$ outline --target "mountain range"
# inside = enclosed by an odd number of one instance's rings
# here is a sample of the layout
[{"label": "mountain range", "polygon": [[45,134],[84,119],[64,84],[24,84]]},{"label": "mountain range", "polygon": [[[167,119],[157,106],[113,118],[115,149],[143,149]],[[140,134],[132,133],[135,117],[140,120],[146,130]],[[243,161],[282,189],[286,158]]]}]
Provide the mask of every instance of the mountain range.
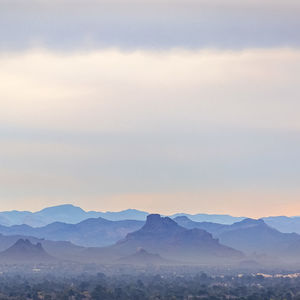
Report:
[{"label": "mountain range", "polygon": [[208,231],[223,244],[242,251],[247,254],[263,254],[274,255],[286,259],[300,259],[300,254],[300,235],[293,233],[283,233],[270,226],[262,219],[257,220],[248,218],[230,225],[205,222],[195,222],[183,216],[173,219],[180,225],[187,228],[197,228]]},{"label": "mountain range", "polygon": [[47,253],[40,242],[36,244],[31,243],[28,239],[18,239],[14,244],[7,249],[0,253],[0,262],[17,264],[16,263],[30,264],[28,263],[52,263],[56,262],[56,259]]},{"label": "mountain range", "polygon": [[[0,226],[0,256],[0,263],[14,261],[26,261],[22,252],[32,252],[32,262],[35,254],[40,248],[57,261],[67,261],[127,264],[163,264],[176,263],[229,264],[251,261],[252,265],[271,262],[273,265],[285,262],[296,264],[300,263],[300,235],[293,233],[283,233],[270,226],[262,219],[257,220],[248,218],[232,224],[221,224],[210,222],[196,222],[185,216],[178,216],[173,219],[168,217],[163,217],[157,214],[152,214],[147,216],[146,222],[133,220],[115,221],[106,220],[102,218],[91,218],[76,224],[69,224],[57,222],[38,228],[34,228],[27,225]],[[36,262],[43,261],[38,253]],[[14,255],[21,257],[14,259]]]},{"label": "mountain range", "polygon": [[[133,209],[129,209],[117,212],[108,212],[86,211],[79,207],[69,204],[66,204],[57,206],[48,207],[36,212],[24,211],[8,211],[0,212],[0,225],[9,226],[25,224],[34,227],[43,227],[49,224],[56,222],[71,224],[76,224],[91,218],[102,218],[113,221],[130,220],[145,221],[147,216],[149,213],[144,211]],[[195,214],[177,213],[170,216],[173,219],[180,216],[186,216],[191,220],[197,222],[206,222],[224,224],[230,225],[237,222],[241,221],[247,217],[238,217],[222,214]],[[266,217],[262,218],[268,225],[284,233],[290,233],[294,232],[300,234],[300,217],[272,216],[274,217]]]},{"label": "mountain range", "polygon": [[[232,224],[222,224],[210,222],[197,222],[192,220],[185,216],[176,216],[173,220],[181,226],[187,229],[192,229],[197,228],[205,231],[211,234],[223,244],[249,254],[255,253],[268,253],[274,255],[278,255],[281,253],[292,253],[297,256],[296,250],[298,246],[299,235],[294,233],[283,233],[268,225],[264,219],[255,220],[247,218]],[[42,227],[33,227],[26,225],[0,226],[0,233],[7,236],[11,235],[23,237],[33,237],[51,241],[66,241],[78,246],[87,247],[100,247],[112,245],[118,241],[124,239],[126,235],[141,229],[145,223],[144,221],[132,220],[115,221],[107,220],[100,217],[96,218],[90,218],[76,224],[69,224],[61,222],[55,222]]]},{"label": "mountain range", "polygon": [[[139,229],[127,234],[125,238],[110,246],[104,247],[80,247],[65,241],[54,241],[39,239],[35,237],[15,235],[0,235],[0,263],[12,262],[19,263],[35,262],[36,263],[51,261],[50,257],[57,260],[84,262],[89,262],[127,264],[167,264],[171,262],[184,263],[203,263],[207,264],[211,262],[216,263],[229,263],[243,258],[243,254],[239,251],[223,245],[209,233],[200,229],[187,229],[178,225],[175,221],[170,218],[154,214],[148,216],[145,224]],[[88,219],[93,221],[98,219]]]},{"label": "mountain range", "polygon": [[49,240],[58,241],[68,241],[80,246],[93,247],[98,247],[110,245],[123,238],[129,233],[134,231],[142,227],[144,223],[143,221],[132,220],[114,221],[107,220],[100,217],[98,218],[90,218],[76,224],[69,224],[61,222],[55,222],[42,227],[32,227],[28,225],[22,225],[6,226],[0,225],[0,233],[7,235],[19,235],[32,236]]},{"label": "mountain range", "polygon": [[177,213],[170,216],[172,219],[183,216],[188,218],[193,221],[198,222],[211,222],[223,224],[232,224],[234,223],[242,220],[246,218],[244,217],[235,217],[230,215],[216,214],[191,214],[181,213]]},{"label": "mountain range", "polygon": [[25,224],[34,227],[41,227],[49,224],[55,222],[62,222],[71,224],[75,224],[87,219],[92,218],[96,218],[101,217],[110,220],[114,221],[121,220],[145,220],[148,214],[149,213],[133,209],[128,209],[123,211],[117,212],[106,212],[86,211],[79,207],[70,204],[61,205],[45,208],[41,210],[36,212],[24,211],[8,211],[0,212],[0,224],[6,226],[18,225]]},{"label": "mountain range", "polygon": [[[34,227],[41,227],[54,222],[62,222],[71,224],[75,224],[87,219],[101,217],[105,219],[113,221],[124,220],[136,220],[145,221],[147,216],[149,213],[144,211],[133,209],[129,209],[117,212],[109,212],[86,211],[79,207],[69,204],[65,204],[63,205],[48,207],[36,212],[24,211],[16,211],[18,210],[0,212],[0,225],[8,226],[25,224]],[[225,224],[231,224],[245,218],[243,217],[234,217],[229,215],[205,214],[189,214],[179,213],[169,216],[172,218],[179,216],[186,216],[192,220],[200,222],[207,221]]]},{"label": "mountain range", "polygon": [[70,260],[79,261],[83,258],[82,253],[86,248],[72,244],[71,242],[65,241],[54,241],[36,238],[36,237],[20,235],[8,235],[8,236],[0,234],[0,251],[4,251],[15,244],[19,239],[25,240],[29,240],[32,244],[36,244],[40,243],[47,253],[57,259],[62,260]]},{"label": "mountain range", "polygon": [[158,254],[154,254],[150,253],[144,249],[143,248],[139,248],[135,253],[124,257],[121,257],[117,262],[122,264],[139,265],[160,265],[171,264],[172,262],[167,260],[163,258]]},{"label": "mountain range", "polygon": [[[128,234],[124,239],[109,247],[103,248],[99,254],[99,257],[109,253],[110,256],[114,255],[123,257],[132,255],[137,249],[141,248],[151,253],[156,253],[167,259],[180,262],[195,262],[208,264],[209,262],[214,263],[219,263],[230,262],[234,260],[239,260],[243,258],[243,253],[225,245],[220,244],[218,240],[213,238],[211,234],[203,230],[197,228],[191,229],[187,229],[179,225],[169,217],[162,217],[157,214],[152,214],[147,216],[147,220],[142,228],[134,232]],[[90,249],[86,255],[91,255],[95,254],[95,249]]]}]

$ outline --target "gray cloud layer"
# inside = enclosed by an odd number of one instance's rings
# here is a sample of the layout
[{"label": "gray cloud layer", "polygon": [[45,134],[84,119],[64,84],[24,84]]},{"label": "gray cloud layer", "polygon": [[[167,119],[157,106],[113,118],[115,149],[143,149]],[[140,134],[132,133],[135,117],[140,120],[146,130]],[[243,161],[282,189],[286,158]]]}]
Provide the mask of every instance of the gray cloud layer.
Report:
[{"label": "gray cloud layer", "polygon": [[0,5],[0,191],[1,209],[36,209],[47,205],[72,202],[90,209],[113,210],[132,207],[169,213],[180,210],[222,212],[256,216],[271,214],[293,214],[299,209],[300,151],[299,89],[300,67],[300,19],[300,2],[295,0],[196,0],[162,0],[126,1],[106,0],[2,0]]},{"label": "gray cloud layer", "polygon": [[[7,208],[18,207],[26,208],[68,202],[73,202],[91,209],[118,209],[132,207],[170,212],[178,210],[201,211],[223,211],[258,216],[257,204],[261,214],[280,213],[295,214],[294,209],[298,208],[300,171],[299,157],[300,147],[299,93],[300,63],[300,51],[296,49],[266,49],[238,51],[187,51],[182,50],[125,52],[112,49],[99,51],[72,53],[58,53],[46,50],[40,50],[0,55],[1,108],[0,113],[0,197]],[[239,195],[231,195],[231,191],[239,191]]]},{"label": "gray cloud layer", "polygon": [[119,1],[40,1],[29,0],[25,1],[0,1],[0,49],[25,49],[38,45],[49,48],[64,50],[81,49],[89,49],[97,47],[119,47],[125,49],[141,48],[164,49],[178,47],[193,48],[206,47],[219,48],[280,47],[285,46],[298,47],[300,43],[299,35],[300,29],[300,21],[299,17],[300,9],[299,1],[290,0],[286,1],[225,1],[216,0],[210,1]]}]

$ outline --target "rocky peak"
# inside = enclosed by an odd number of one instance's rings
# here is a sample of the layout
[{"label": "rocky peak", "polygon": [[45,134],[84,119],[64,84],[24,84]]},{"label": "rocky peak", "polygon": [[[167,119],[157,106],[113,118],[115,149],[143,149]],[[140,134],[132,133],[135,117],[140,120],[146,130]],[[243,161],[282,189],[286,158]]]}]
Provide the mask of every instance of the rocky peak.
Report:
[{"label": "rocky peak", "polygon": [[144,231],[161,231],[168,230],[166,231],[173,230],[177,230],[184,229],[178,225],[175,221],[168,217],[162,217],[158,214],[152,214],[147,216],[147,220],[145,224],[142,229]]}]

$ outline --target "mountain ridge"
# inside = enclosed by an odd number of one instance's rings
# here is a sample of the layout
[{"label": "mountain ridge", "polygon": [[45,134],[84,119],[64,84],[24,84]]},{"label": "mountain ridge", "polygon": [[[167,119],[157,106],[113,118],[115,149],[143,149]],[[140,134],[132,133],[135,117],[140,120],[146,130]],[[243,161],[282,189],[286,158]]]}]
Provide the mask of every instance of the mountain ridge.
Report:
[{"label": "mountain ridge", "polygon": [[162,217],[158,214],[148,215],[145,225],[140,229],[127,235],[123,240],[121,240],[114,245],[107,248],[111,252],[120,253],[124,256],[132,254],[137,248],[142,248],[151,253],[157,253],[168,259],[179,261],[201,261],[206,263],[210,260],[220,261],[225,260],[239,259],[244,256],[241,252],[226,246],[220,244],[218,240],[213,238],[211,234],[201,229],[187,229],[177,224],[175,221],[168,217]]},{"label": "mountain ridge", "polygon": [[56,259],[48,253],[45,250],[40,242],[36,244],[30,243],[32,242],[28,239],[19,238],[14,244],[4,251],[0,252],[0,261],[7,263],[48,263],[52,262],[52,263],[56,261]]},{"label": "mountain ridge", "polygon": [[6,211],[0,212],[0,225],[9,226],[26,224],[32,227],[41,227],[56,222],[61,222],[71,224],[75,224],[90,218],[96,218],[101,217],[113,221],[126,220],[130,219],[135,220],[145,220],[148,213],[146,212],[134,209],[128,209],[117,212],[113,212],[109,211],[105,212],[90,211],[86,211],[79,207],[71,204],[62,204],[64,205],[51,206],[35,212],[25,211],[16,211],[18,210]]},{"label": "mountain ridge", "polygon": [[170,264],[171,262],[163,258],[158,254],[149,253],[149,252],[142,248],[139,248],[135,253],[121,258],[117,260],[117,263],[127,264],[134,265],[161,265]]},{"label": "mountain ridge", "polygon": [[[149,213],[145,211],[134,209],[128,209],[114,212],[110,211],[103,212],[99,211],[87,211],[77,206],[70,204],[61,204],[63,205],[51,206],[34,212],[13,210],[0,212],[0,225],[7,226],[21,225],[24,224],[33,227],[42,227],[55,222],[60,222],[70,224],[76,224],[87,219],[101,217],[105,219],[113,221],[126,220],[134,220],[145,221],[147,216]],[[196,214],[180,213],[175,214],[168,216],[173,219],[182,216],[186,216],[191,220],[197,222],[203,222],[225,224],[229,225],[248,218],[246,217],[237,217],[226,214],[208,214],[200,213]],[[298,216],[289,217],[285,216],[271,216],[269,217],[262,217],[266,224],[284,233],[290,233],[295,232],[300,234],[300,217]]]},{"label": "mountain ridge", "polygon": [[27,235],[54,241],[68,241],[79,246],[92,247],[98,247],[110,245],[125,237],[127,233],[134,231],[143,226],[144,222],[135,220],[112,221],[100,218],[92,218],[84,220],[76,224],[69,224],[61,222],[55,222],[42,227],[31,227],[28,225],[16,225],[8,227],[0,225],[0,233],[8,235],[18,234],[21,235]]},{"label": "mountain ridge", "polygon": [[239,250],[247,254],[264,254],[275,255],[281,258],[288,259],[299,259],[299,254],[296,252],[300,250],[300,235],[293,233],[283,233],[270,226],[262,219],[254,219],[248,218],[230,225],[222,224],[224,225],[202,222],[195,222],[191,220],[184,219],[179,217],[175,219],[178,223],[187,228],[197,228],[204,229],[211,233],[214,237],[219,239],[221,243]]}]

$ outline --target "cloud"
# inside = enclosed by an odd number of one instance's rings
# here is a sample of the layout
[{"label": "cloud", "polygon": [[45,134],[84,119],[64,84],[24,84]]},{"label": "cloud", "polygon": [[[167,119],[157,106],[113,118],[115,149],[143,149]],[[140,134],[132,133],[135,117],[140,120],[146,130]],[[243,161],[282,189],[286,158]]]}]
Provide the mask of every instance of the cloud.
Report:
[{"label": "cloud", "polygon": [[18,51],[38,46],[64,51],[87,50],[113,47],[130,50],[135,49],[170,49],[178,47],[194,49],[208,47],[226,49],[238,49],[266,47],[299,47],[298,33],[300,28],[299,14],[300,10],[299,1],[291,0],[238,1],[232,0],[224,2],[220,0],[204,1],[172,1],[166,0],[152,1],[148,0],[142,1],[40,1],[35,0],[23,1],[9,1],[5,0],[0,3],[0,49],[6,49]]},{"label": "cloud", "polygon": [[21,207],[35,209],[36,198],[41,205],[71,202],[93,209],[121,209],[129,206],[166,212],[171,204],[179,210],[184,210],[183,205],[194,211],[226,211],[241,214],[247,214],[246,209],[254,203],[259,203],[261,211],[265,214],[276,212],[283,207],[284,194],[287,207],[295,207],[295,199],[299,196],[298,185],[300,179],[299,98],[298,79],[300,75],[300,50],[291,48],[251,49],[240,51],[174,49],[169,51],[122,51],[115,49],[66,53],[37,49],[19,53],[2,52],[0,58],[0,109],[1,198],[10,208]]},{"label": "cloud", "polygon": [[300,62],[300,51],[291,49],[255,50],[241,51],[224,51],[208,50],[198,51],[176,50],[163,52],[147,51],[124,52],[116,50],[110,50],[64,55],[42,50],[32,51],[20,54],[0,55],[1,105],[0,118],[4,124],[27,126],[65,130],[80,130],[105,132],[140,131],[169,129],[188,130],[193,127],[201,128],[204,123],[259,128],[272,128],[300,130],[300,122],[298,117],[299,95],[298,83]]},{"label": "cloud", "polygon": [[7,208],[32,209],[58,203],[72,202],[90,209],[113,210],[131,207],[169,213],[170,209],[186,211],[229,212],[236,214],[257,216],[256,205],[260,204],[260,214],[292,214],[298,207],[300,171],[299,153],[300,149],[299,93],[300,63],[299,36],[300,26],[300,2],[296,0],[227,0],[145,0],[141,1],[131,0],[42,0],[3,0],[0,5],[0,192],[0,198]]}]

